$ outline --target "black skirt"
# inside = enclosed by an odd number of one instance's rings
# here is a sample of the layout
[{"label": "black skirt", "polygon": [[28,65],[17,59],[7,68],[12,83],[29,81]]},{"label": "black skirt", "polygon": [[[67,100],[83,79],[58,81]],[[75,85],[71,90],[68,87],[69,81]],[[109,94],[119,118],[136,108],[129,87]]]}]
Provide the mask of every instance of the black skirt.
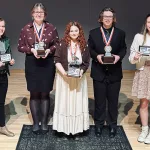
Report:
[{"label": "black skirt", "polygon": [[35,55],[26,55],[25,66],[25,75],[27,83],[27,87],[28,91],[33,92],[49,92],[53,89],[53,85],[55,76],[55,67],[54,60],[53,56],[48,56],[47,58],[43,59],[42,58],[38,59],[33,56]]}]

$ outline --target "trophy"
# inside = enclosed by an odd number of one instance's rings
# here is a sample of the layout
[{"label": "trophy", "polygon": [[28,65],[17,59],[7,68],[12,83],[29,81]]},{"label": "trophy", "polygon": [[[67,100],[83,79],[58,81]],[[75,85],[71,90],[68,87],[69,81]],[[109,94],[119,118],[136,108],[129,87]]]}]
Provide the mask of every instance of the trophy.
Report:
[{"label": "trophy", "polygon": [[144,56],[149,56],[150,54],[150,46],[139,46],[139,52]]},{"label": "trophy", "polygon": [[104,47],[105,53],[104,57],[103,55],[102,58],[103,64],[113,64],[113,63],[115,59],[113,55],[111,53],[112,48],[109,44],[109,46],[106,46]]},{"label": "trophy", "polygon": [[44,42],[39,42],[38,45],[37,51],[37,55],[41,57],[44,57],[45,55]]},{"label": "trophy", "polygon": [[74,55],[73,56],[73,63],[72,61],[69,65],[68,63],[68,68],[67,75],[71,77],[80,77],[80,66],[77,61],[79,58]]},{"label": "trophy", "polygon": [[107,39],[103,29],[102,27],[100,28],[102,35],[103,39],[106,46],[104,47],[105,53],[104,57],[103,55],[102,58],[103,64],[114,64],[115,57],[111,54],[112,48],[110,45],[111,40],[114,32],[114,27],[113,27],[111,32],[109,38]]},{"label": "trophy", "polygon": [[0,61],[4,63],[6,62],[10,62],[11,60],[11,54],[8,53],[4,54],[6,53],[2,54],[0,52]]}]

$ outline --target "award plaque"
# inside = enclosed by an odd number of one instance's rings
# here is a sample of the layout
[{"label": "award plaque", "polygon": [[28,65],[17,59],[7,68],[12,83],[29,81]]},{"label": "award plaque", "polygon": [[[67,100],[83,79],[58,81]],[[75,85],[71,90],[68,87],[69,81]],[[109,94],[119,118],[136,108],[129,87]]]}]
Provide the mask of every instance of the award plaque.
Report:
[{"label": "award plaque", "polygon": [[45,55],[44,42],[39,42],[37,51],[37,55],[41,57],[44,57]]},{"label": "award plaque", "polygon": [[69,64],[68,66],[68,70],[67,75],[71,77],[80,77],[80,65],[73,65]]},{"label": "award plaque", "polygon": [[0,61],[4,63],[6,62],[10,62],[11,60],[11,54],[1,54],[0,57]]},{"label": "award plaque", "polygon": [[142,55],[147,56],[149,56],[150,54],[150,46],[139,46],[139,51]]},{"label": "award plaque", "polygon": [[104,47],[105,53],[104,57],[103,55],[102,58],[103,64],[113,64],[114,60],[115,60],[114,55],[113,57],[111,53],[112,47],[110,45],[108,46],[106,46]]}]

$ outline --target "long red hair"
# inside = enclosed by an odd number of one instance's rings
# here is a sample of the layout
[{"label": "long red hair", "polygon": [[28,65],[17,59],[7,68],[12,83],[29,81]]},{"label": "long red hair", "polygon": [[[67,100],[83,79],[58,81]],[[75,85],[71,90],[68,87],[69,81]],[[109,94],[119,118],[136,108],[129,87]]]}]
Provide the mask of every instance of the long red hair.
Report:
[{"label": "long red hair", "polygon": [[83,29],[81,25],[79,24],[81,23],[75,22],[70,22],[66,25],[65,34],[64,32],[64,37],[62,38],[63,42],[64,40],[66,44],[69,45],[70,45],[71,41],[71,38],[69,34],[71,26],[75,26],[79,28],[79,35],[77,39],[77,43],[80,47],[80,50],[83,51],[85,49],[86,45],[86,41],[84,35]]}]

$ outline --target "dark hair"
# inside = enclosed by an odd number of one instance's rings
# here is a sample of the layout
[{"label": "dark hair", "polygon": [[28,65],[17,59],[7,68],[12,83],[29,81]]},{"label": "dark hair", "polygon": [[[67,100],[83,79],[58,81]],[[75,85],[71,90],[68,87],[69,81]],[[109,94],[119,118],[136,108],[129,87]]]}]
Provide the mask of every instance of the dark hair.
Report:
[{"label": "dark hair", "polygon": [[47,11],[45,7],[42,3],[37,3],[32,7],[31,12],[32,15],[34,13],[34,9],[38,8],[39,7],[44,10],[44,14],[46,18],[47,14]]},{"label": "dark hair", "polygon": [[[1,37],[1,39],[5,38],[6,36],[6,34],[5,31]],[[0,22],[3,21],[4,21],[5,25],[6,24],[4,19],[2,18],[0,18]]]},{"label": "dark hair", "polygon": [[103,22],[103,14],[105,11],[109,11],[113,13],[113,27],[115,25],[116,21],[116,13],[113,8],[107,7],[106,7],[102,9],[99,14],[98,22],[102,25],[103,24],[102,20]]},{"label": "dark hair", "polygon": [[142,44],[143,46],[146,41],[146,35],[148,31],[146,25],[148,16],[149,18],[150,16],[150,14],[147,14],[146,18],[145,16],[145,19],[141,32],[142,35],[143,33],[144,39]]}]

